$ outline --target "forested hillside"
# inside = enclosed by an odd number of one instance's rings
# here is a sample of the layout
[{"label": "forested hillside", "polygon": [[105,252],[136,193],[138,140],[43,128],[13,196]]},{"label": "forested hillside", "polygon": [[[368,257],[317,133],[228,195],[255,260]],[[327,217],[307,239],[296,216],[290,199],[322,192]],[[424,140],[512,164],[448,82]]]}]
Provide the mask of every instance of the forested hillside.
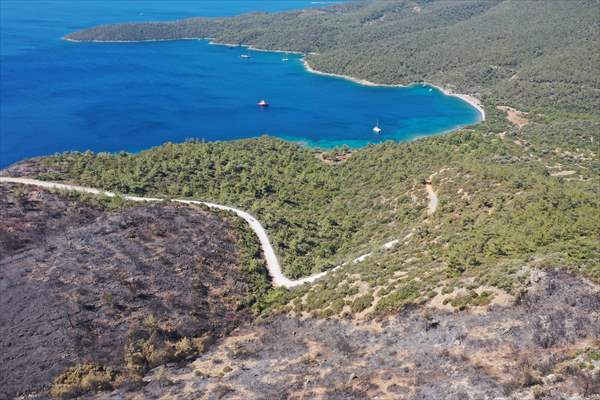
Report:
[{"label": "forested hillside", "polygon": [[387,0],[360,2],[320,9],[273,14],[260,13],[220,19],[197,18],[168,23],[129,24],[102,26],[67,35],[69,40],[155,40],[210,37],[217,42],[247,44],[266,49],[279,49],[312,53],[307,57],[310,65],[321,71],[348,75],[380,83],[407,83],[425,81],[467,93],[496,97],[528,110],[543,107],[573,111],[591,111],[598,108],[600,96],[600,84],[597,72],[600,54],[597,44],[600,32],[597,1],[521,1],[517,0],[465,1],[435,1]]},{"label": "forested hillside", "polygon": [[[431,270],[459,280],[476,279],[476,285],[487,284],[511,291],[518,283],[516,266],[545,259],[544,264],[569,268],[597,281],[600,277],[597,243],[599,211],[598,194],[599,90],[597,73],[599,26],[596,1],[568,1],[534,2],[502,0],[496,1],[371,1],[277,14],[255,14],[219,19],[200,18],[168,23],[131,24],[97,27],[67,36],[74,40],[138,40],[213,37],[216,41],[318,53],[309,55],[309,61],[320,69],[386,83],[404,83],[425,80],[481,96],[488,117],[484,123],[458,132],[404,144],[388,143],[360,149],[342,164],[328,165],[312,150],[270,138],[221,143],[168,144],[136,155],[118,154],[69,153],[36,161],[25,173],[47,179],[61,179],[128,193],[191,197],[237,206],[251,211],[264,223],[286,272],[292,279],[334,267],[411,233],[414,237],[411,250],[390,260],[419,256],[431,261]],[[431,177],[440,197],[439,212],[428,217],[424,181]],[[439,282],[420,280],[418,294],[423,295]],[[384,267],[376,261],[374,277]],[[384,292],[400,290],[392,284]]]},{"label": "forested hillside", "polygon": [[[338,265],[418,227],[423,242],[433,242],[435,257],[449,265],[471,265],[480,271],[485,264],[495,268],[499,262],[552,254],[594,279],[600,278],[597,266],[598,254],[595,238],[599,228],[592,222],[599,217],[598,176],[599,168],[590,134],[598,131],[598,125],[574,123],[544,137],[547,126],[542,123],[531,123],[520,131],[498,117],[496,127],[491,121],[473,129],[405,144],[387,143],[366,148],[355,153],[344,164],[331,166],[322,163],[310,149],[267,137],[233,142],[168,144],[136,155],[123,153],[118,155],[69,153],[40,160],[26,174],[50,180],[65,179],[90,186],[134,194],[188,197],[241,207],[255,214],[265,225],[283,262],[284,270],[290,277],[298,277]],[[431,226],[420,227],[426,215],[426,195],[423,183],[432,174],[436,174],[433,183],[441,192],[441,210],[433,218]],[[566,133],[577,145],[570,145],[560,136]],[[570,171],[563,178],[561,171]]]}]

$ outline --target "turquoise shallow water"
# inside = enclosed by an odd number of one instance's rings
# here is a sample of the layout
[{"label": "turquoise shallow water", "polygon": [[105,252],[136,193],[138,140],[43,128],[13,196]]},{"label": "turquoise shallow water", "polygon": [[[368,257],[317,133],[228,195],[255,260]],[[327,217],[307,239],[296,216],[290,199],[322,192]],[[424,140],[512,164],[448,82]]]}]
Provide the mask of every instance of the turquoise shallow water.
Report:
[{"label": "turquoise shallow water", "polygon": [[[189,41],[134,43],[73,43],[59,40],[66,33],[98,24],[129,21],[168,20],[199,15],[232,15],[255,10],[272,11],[313,6],[313,2],[301,0],[150,1],[27,1],[3,0],[0,4],[0,167],[25,158],[69,150],[118,151],[137,151],[169,141],[179,142],[189,138],[212,140],[227,140],[268,134],[325,148],[345,144],[355,147],[390,139],[401,141],[442,132],[477,122],[480,117],[476,109],[458,98],[446,96],[435,88],[416,86],[408,88],[366,87],[341,79],[316,75],[305,71],[299,56],[291,55],[286,63],[278,53],[250,52],[244,49],[210,45],[205,41]],[[267,109],[261,109],[255,104],[264,97],[272,105]],[[371,129],[378,119],[384,133],[376,136]],[[250,59],[239,58],[242,53],[252,54]]]}]

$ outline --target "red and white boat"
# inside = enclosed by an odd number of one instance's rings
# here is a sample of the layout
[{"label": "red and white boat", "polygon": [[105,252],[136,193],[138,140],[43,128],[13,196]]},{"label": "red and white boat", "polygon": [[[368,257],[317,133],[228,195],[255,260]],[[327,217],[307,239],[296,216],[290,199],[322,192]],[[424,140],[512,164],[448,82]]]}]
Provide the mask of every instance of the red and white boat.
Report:
[{"label": "red and white boat", "polygon": [[262,100],[258,103],[256,104],[260,107],[264,107],[263,108],[269,107],[269,103],[263,99],[264,100]]}]

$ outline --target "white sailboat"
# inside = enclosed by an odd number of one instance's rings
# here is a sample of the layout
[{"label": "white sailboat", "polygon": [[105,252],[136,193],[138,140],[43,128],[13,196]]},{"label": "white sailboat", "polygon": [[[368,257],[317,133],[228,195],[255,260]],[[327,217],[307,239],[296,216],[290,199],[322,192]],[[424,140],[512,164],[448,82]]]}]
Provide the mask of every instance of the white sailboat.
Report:
[{"label": "white sailboat", "polygon": [[287,52],[282,59],[282,61],[286,62],[287,61],[289,60]]},{"label": "white sailboat", "polygon": [[377,122],[375,126],[373,127],[373,131],[375,134],[379,134],[383,131],[382,130],[379,125],[379,120],[377,120]]}]

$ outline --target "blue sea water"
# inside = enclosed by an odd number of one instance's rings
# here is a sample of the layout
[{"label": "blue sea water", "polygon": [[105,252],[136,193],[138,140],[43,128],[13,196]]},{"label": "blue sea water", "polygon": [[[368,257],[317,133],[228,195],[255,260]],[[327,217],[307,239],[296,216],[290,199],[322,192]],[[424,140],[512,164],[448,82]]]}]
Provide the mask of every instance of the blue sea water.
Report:
[{"label": "blue sea water", "polygon": [[[250,51],[210,45],[205,40],[133,43],[74,43],[59,39],[70,32],[99,24],[151,20],[170,20],[194,16],[222,16],[254,11],[274,11],[319,6],[310,0],[165,0],[143,1],[119,0],[0,0],[0,168],[25,158],[70,150],[117,151],[138,151],[170,141],[179,142],[192,138],[211,140],[227,140],[267,134],[324,148],[345,144],[355,147],[391,139],[401,141],[447,131],[479,121],[479,112],[465,102],[429,87],[391,88],[362,86],[346,80],[317,75],[305,71],[299,56],[290,55],[287,62],[282,61],[282,54]],[[267,109],[260,109],[255,103],[264,98],[272,105]],[[375,135],[371,130],[378,119],[383,131],[382,135]],[[252,54],[250,59],[239,58],[242,53]]]}]

